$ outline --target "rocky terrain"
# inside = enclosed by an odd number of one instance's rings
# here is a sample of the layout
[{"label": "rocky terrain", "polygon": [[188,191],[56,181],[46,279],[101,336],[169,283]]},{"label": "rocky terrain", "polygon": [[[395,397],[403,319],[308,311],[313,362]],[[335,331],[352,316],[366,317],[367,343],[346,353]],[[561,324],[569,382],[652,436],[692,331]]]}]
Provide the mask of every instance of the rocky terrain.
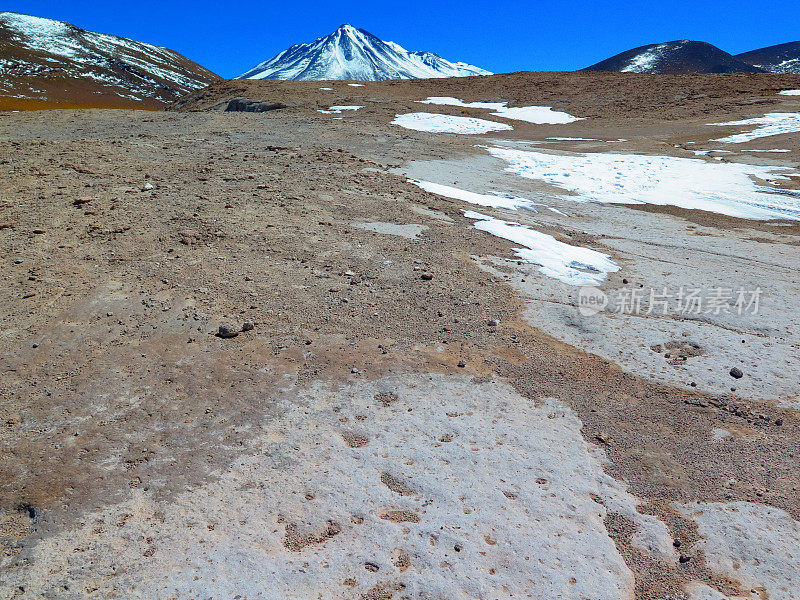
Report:
[{"label": "rocky terrain", "polygon": [[[94,110],[0,113],[0,241],[4,253],[0,374],[0,598],[355,598],[539,598],[573,600],[795,600],[800,597],[800,418],[800,279],[800,137],[793,117],[800,109],[799,76],[763,74],[661,76],[583,72],[350,84],[343,82],[224,81],[193,93],[163,111]],[[717,311],[579,310],[587,288],[614,298],[635,290],[761,289],[758,310],[737,311],[732,297]],[[482,128],[490,133],[435,133],[408,127],[410,122],[466,132]],[[270,111],[225,110],[257,103]]]}]

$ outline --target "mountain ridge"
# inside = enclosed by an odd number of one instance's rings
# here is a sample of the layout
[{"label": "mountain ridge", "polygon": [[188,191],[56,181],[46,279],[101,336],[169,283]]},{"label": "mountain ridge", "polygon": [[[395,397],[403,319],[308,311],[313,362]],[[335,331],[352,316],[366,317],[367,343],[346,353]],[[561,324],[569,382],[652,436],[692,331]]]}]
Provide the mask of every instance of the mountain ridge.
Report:
[{"label": "mountain ridge", "polygon": [[765,47],[749,51],[735,55],[736,58],[752,65],[773,73],[800,74],[800,41],[794,41]]},{"label": "mountain ridge", "polygon": [[113,35],[89,31],[67,22],[8,11],[0,11],[0,97],[4,97],[4,105],[56,105],[114,107],[161,107],[190,92],[222,78],[171,49]]},{"label": "mountain ridge", "polygon": [[619,53],[584,69],[592,71],[611,71],[660,74],[753,72],[764,72],[765,70],[747,63],[713,45],[706,42],[685,39],[641,46]]}]

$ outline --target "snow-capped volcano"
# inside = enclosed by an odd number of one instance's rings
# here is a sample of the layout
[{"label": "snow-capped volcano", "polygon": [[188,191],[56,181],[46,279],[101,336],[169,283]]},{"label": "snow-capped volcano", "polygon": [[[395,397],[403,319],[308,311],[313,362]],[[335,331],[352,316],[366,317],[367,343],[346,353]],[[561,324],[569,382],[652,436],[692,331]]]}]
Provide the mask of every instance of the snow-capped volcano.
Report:
[{"label": "snow-capped volcano", "polygon": [[675,41],[643,46],[626,51],[586,68],[591,71],[611,71],[665,74],[700,73],[757,72],[763,72],[763,69],[751,65],[708,43],[688,40]]},{"label": "snow-capped volcano", "polygon": [[238,78],[243,79],[322,80],[347,80],[378,81],[382,80],[457,77],[492,74],[485,70],[462,62],[453,63],[433,53],[421,51],[409,51],[394,42],[385,42],[364,30],[345,24],[329,35],[318,39],[311,43],[295,45],[253,68]]},{"label": "snow-capped volcano", "polygon": [[173,101],[185,93],[219,80],[218,76],[174,51],[121,37],[87,31],[66,22],[11,12],[0,12],[0,97],[13,98],[18,104],[67,103],[73,106],[130,106],[142,103],[155,107]]}]

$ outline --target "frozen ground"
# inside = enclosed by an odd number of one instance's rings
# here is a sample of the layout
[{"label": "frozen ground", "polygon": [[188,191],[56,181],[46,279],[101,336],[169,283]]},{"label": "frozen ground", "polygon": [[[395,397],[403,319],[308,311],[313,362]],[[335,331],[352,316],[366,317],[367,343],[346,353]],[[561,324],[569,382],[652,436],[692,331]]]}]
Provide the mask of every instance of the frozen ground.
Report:
[{"label": "frozen ground", "polygon": [[[525,597],[570,600],[785,600],[797,573],[800,373],[800,224],[790,219],[740,218],[672,203],[675,193],[696,207],[772,210],[797,197],[797,133],[754,141],[696,160],[689,151],[720,147],[708,122],[727,122],[770,112],[798,112],[796,96],[778,96],[774,90],[798,87],[798,78],[778,75],[655,77],[586,72],[368,84],[249,82],[221,83],[186,105],[187,112],[88,111],[0,114],[0,175],[10,195],[0,206],[0,240],[9,259],[3,272],[0,368],[0,598],[274,598],[368,600]],[[523,122],[485,136],[442,135],[390,125],[396,116],[415,111],[421,98],[438,96],[552,108],[592,118],[553,126]],[[282,99],[289,107],[260,115],[213,110],[242,91],[253,100]],[[760,290],[758,310],[736,311],[734,289]],[[315,112],[333,105],[366,107],[343,121]],[[441,113],[478,118],[489,108],[440,106]],[[699,312],[678,305],[678,295],[700,289]],[[580,298],[608,299],[606,310],[579,311]],[[525,178],[507,168],[542,160]],[[241,331],[233,338],[216,336],[224,322]],[[592,286],[569,285],[570,277],[592,279]],[[790,149],[790,153],[745,153],[749,150]],[[649,294],[667,291],[664,307]],[[319,84],[335,89],[326,101]]]},{"label": "frozen ground", "polygon": [[[740,582],[747,598],[767,598],[771,600],[797,600],[800,587],[800,524],[784,511],[759,504],[740,502],[728,503],[695,503],[676,506],[683,514],[697,522],[702,540],[697,545],[704,552],[708,566],[714,572]],[[715,599],[713,592],[707,592],[709,600]],[[698,600],[704,597],[695,592]]]},{"label": "frozen ground", "polygon": [[[498,380],[477,385],[465,376],[418,375],[383,379],[341,388],[314,387],[307,392],[283,391],[279,418],[265,419],[249,443],[255,455],[237,461],[217,482],[182,494],[167,506],[138,489],[119,503],[83,518],[84,525],[51,538],[31,550],[31,566],[0,585],[4,592],[23,584],[26,595],[58,593],[61,599],[78,598],[89,587],[104,598],[194,597],[200,593],[197,580],[203,578],[202,597],[234,597],[237,593],[252,599],[326,598],[400,591],[412,597],[493,598],[512,588],[532,596],[570,600],[628,600],[633,597],[634,578],[607,531],[603,520],[610,511],[633,520],[633,543],[642,551],[671,563],[677,559],[667,527],[656,518],[636,511],[639,500],[603,471],[604,452],[587,444],[580,434],[581,423],[565,405],[552,398],[534,404]],[[108,579],[119,559],[108,547],[126,551],[125,572]]]},{"label": "frozen ground", "polygon": [[[588,198],[555,192],[548,186],[556,180],[597,200],[618,190],[611,200],[661,198],[659,202],[691,203],[694,193],[705,206],[712,201],[720,212],[727,212],[749,194],[784,198],[755,191],[755,184],[743,174],[752,170],[771,177],[774,168],[674,158],[666,162],[670,168],[653,169],[664,157],[596,154],[590,155],[522,151],[510,143],[493,150],[494,158],[411,163],[403,172],[414,178],[426,179],[428,191],[488,206],[500,189],[512,197],[523,196],[533,202],[546,203],[560,212],[532,212],[514,202],[497,204],[503,219],[528,225],[538,230],[569,232],[564,240],[578,246],[590,245],[621,268],[601,285],[613,306],[598,314],[584,316],[577,311],[578,293],[558,281],[548,282],[514,261],[483,262],[484,267],[505,278],[529,300],[527,319],[558,339],[615,361],[634,374],[689,389],[777,400],[800,406],[800,387],[793,375],[800,367],[797,351],[800,307],[792,273],[800,260],[797,246],[781,244],[780,226],[763,240],[746,233],[721,232],[713,226],[687,225],[678,218],[617,207],[612,203],[576,202]],[[738,291],[761,290],[757,315],[737,308]],[[493,194],[454,194],[451,186],[436,187],[429,182],[437,179],[454,181],[471,190],[493,189]],[[520,167],[534,164],[541,178],[518,178],[507,172],[507,160]],[[683,165],[713,174],[708,178],[690,178],[679,169]],[[679,298],[691,289],[704,299],[695,308]],[[593,165],[592,178],[581,180],[581,169],[569,165]],[[651,289],[655,299],[666,292],[669,306],[651,304]],[[734,366],[747,372],[743,379],[735,380],[728,373]],[[685,195],[673,197],[674,189],[658,182],[672,180]],[[716,309],[712,303],[715,294],[721,298]],[[605,168],[595,167],[598,159]]]}]

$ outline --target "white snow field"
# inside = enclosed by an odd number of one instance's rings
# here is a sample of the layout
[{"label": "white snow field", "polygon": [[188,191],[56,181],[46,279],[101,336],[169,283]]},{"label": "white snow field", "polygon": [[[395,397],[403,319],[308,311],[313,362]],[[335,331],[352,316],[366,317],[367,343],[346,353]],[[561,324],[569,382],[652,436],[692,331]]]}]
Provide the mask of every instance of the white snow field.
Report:
[{"label": "white snow field", "polygon": [[768,113],[761,117],[721,123],[712,123],[708,125],[721,126],[752,125],[760,126],[750,131],[719,138],[711,141],[734,143],[739,143],[748,142],[760,138],[789,133],[800,132],[800,113]]},{"label": "white snow field", "polygon": [[437,133],[480,134],[496,131],[513,130],[513,127],[507,124],[469,117],[464,117],[422,112],[418,113],[409,113],[397,116],[391,123],[412,130]]},{"label": "white snow field", "polygon": [[326,110],[319,109],[318,112],[326,114],[340,114],[346,111],[355,111],[363,108],[363,106],[351,105],[339,105],[330,107]]},{"label": "white snow field", "polygon": [[583,119],[561,111],[555,111],[549,106],[507,107],[507,102],[476,102],[466,103],[459,99],[452,97],[431,97],[419,102],[424,104],[445,105],[461,107],[494,110],[492,115],[536,124],[565,124],[574,122]]},{"label": "white snow field", "polygon": [[714,163],[699,159],[611,153],[561,154],[490,147],[489,153],[510,163],[506,170],[526,178],[540,180],[575,193],[563,196],[567,200],[607,203],[671,205],[683,208],[710,211],[734,217],[760,220],[779,219],[800,220],[800,198],[773,192],[774,188],[758,185],[753,177],[772,183],[777,180],[786,178],[784,173],[792,170],[786,167],[760,166],[735,163]]},{"label": "white snow field", "polygon": [[613,262],[608,255],[593,250],[564,243],[549,235],[519,224],[498,219],[473,211],[464,211],[465,217],[476,220],[475,228],[522,245],[525,248],[518,248],[514,251],[521,260],[540,265],[539,271],[545,275],[574,286],[599,285],[605,278],[608,272],[617,272],[621,268]]}]

